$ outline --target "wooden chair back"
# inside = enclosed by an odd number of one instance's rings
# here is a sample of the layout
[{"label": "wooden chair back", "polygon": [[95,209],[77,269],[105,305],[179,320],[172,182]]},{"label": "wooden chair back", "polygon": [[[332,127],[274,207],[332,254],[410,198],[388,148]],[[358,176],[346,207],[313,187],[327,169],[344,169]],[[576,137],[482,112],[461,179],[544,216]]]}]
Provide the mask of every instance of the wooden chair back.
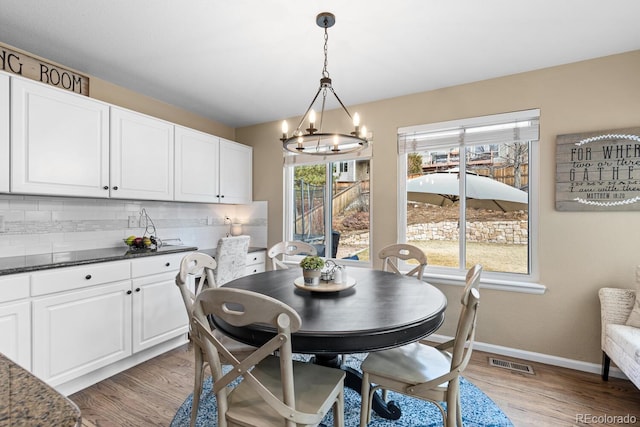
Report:
[{"label": "wooden chair back", "polygon": [[406,273],[407,276],[415,276],[420,280],[422,280],[425,268],[427,264],[427,258],[424,252],[418,247],[408,244],[392,244],[381,249],[378,255],[379,258],[383,260],[383,271],[390,271],[398,274],[402,274],[399,268],[399,260],[407,261],[412,260],[416,261],[418,265]]},{"label": "wooden chair back", "polygon": [[[291,333],[297,331],[301,325],[301,319],[297,312],[287,305],[270,297],[246,290],[230,288],[218,288],[204,290],[198,295],[195,305],[193,320],[194,325],[201,337],[213,375],[213,392],[216,396],[218,408],[218,426],[227,426],[227,411],[229,407],[229,385],[242,376],[245,387],[249,387],[281,415],[283,420],[289,420],[286,425],[319,423],[318,414],[307,414],[296,410],[291,341]],[[211,332],[207,318],[210,314],[236,327],[240,327],[255,323],[259,323],[274,327],[277,332],[275,336],[242,361],[235,358]],[[264,360],[271,357],[278,360],[282,386],[277,395],[264,385],[256,375],[254,367]],[[225,373],[222,369],[220,356],[231,362],[232,368]],[[271,355],[277,351],[280,357],[276,358]]]},{"label": "wooden chair back", "polygon": [[272,270],[288,269],[289,268],[283,261],[283,259],[279,259],[278,256],[303,255],[317,255],[317,250],[313,245],[300,241],[283,241],[276,244],[269,249],[267,253],[272,262]]}]

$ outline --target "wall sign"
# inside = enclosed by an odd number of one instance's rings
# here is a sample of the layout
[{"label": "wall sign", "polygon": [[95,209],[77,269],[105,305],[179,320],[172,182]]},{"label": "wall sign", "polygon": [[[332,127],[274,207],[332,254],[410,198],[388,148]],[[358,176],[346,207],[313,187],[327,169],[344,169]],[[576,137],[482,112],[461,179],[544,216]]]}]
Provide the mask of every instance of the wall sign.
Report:
[{"label": "wall sign", "polygon": [[556,209],[562,211],[625,211],[640,210],[640,127],[634,128],[601,131],[595,132],[558,135],[556,139]]},{"label": "wall sign", "polygon": [[0,44],[0,70],[15,74],[53,86],[87,96],[89,96],[89,78],[54,64],[52,64]]}]

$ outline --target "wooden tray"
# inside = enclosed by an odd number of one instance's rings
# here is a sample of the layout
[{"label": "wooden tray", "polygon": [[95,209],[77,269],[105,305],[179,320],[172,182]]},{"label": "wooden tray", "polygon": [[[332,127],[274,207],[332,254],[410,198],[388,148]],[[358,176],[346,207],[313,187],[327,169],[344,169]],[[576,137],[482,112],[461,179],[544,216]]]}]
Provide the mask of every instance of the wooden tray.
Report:
[{"label": "wooden tray", "polygon": [[313,286],[309,286],[304,283],[304,278],[301,276],[294,280],[294,284],[297,288],[313,292],[337,292],[343,290],[348,289],[355,286],[356,282],[355,278],[348,276],[346,283],[341,283],[327,282],[320,280],[320,284]]}]

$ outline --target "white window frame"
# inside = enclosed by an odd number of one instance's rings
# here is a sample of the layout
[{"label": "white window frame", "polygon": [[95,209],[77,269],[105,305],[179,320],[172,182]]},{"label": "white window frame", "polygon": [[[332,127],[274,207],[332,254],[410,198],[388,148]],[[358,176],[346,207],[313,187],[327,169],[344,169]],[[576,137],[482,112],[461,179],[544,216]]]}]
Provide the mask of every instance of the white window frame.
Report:
[{"label": "white window frame", "polygon": [[[530,142],[529,153],[529,222],[528,239],[530,266],[529,274],[523,274],[483,271],[481,282],[482,288],[537,294],[541,294],[546,291],[546,287],[539,283],[539,213],[540,141]],[[535,114],[540,115],[540,109],[501,114],[436,123],[426,125],[398,128],[398,135],[419,131],[424,131],[453,128],[461,126],[469,127],[480,126],[486,123],[494,123],[503,118],[512,117],[516,118],[520,115]],[[402,153],[398,151],[398,210],[397,214],[398,222],[398,242],[406,242],[407,202],[406,185],[408,153]],[[447,285],[464,285],[466,270],[459,268],[451,268],[427,265],[424,275],[424,280]],[[460,146],[461,151],[466,147]]]}]

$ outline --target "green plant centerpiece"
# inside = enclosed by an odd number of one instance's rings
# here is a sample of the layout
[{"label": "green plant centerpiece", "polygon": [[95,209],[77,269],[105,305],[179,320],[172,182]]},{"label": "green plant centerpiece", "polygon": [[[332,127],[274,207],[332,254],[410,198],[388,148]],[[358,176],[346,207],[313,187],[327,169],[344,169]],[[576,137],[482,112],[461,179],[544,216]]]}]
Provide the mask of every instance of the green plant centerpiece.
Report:
[{"label": "green plant centerpiece", "polygon": [[305,257],[301,260],[299,265],[303,270],[303,276],[305,285],[310,286],[314,286],[319,284],[321,273],[321,271],[325,264],[324,260],[320,256],[310,255]]}]

